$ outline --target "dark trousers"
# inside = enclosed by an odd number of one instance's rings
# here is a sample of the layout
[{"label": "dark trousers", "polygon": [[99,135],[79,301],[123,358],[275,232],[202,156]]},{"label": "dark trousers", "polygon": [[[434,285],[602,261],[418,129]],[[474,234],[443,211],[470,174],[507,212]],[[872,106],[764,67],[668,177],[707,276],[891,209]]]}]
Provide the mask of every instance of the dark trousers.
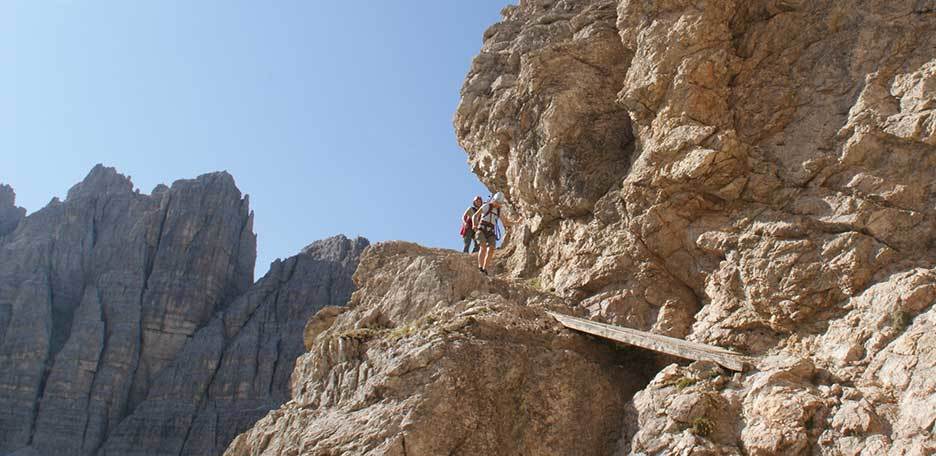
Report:
[{"label": "dark trousers", "polygon": [[[464,245],[463,252],[468,254],[470,250],[473,253],[479,252],[480,246],[474,238],[475,231],[471,229],[467,229],[465,234],[463,238]],[[471,247],[473,240],[474,244],[473,250]]]}]

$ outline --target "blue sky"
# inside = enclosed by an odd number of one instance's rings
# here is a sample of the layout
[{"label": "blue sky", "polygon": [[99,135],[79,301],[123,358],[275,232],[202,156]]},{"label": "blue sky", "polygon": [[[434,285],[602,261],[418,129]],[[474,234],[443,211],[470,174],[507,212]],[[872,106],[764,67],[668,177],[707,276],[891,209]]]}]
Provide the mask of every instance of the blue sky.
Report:
[{"label": "blue sky", "polygon": [[273,258],[291,256],[311,241],[339,233],[365,236],[374,241],[404,239],[438,247],[460,248],[458,217],[473,195],[487,191],[470,172],[453,134],[452,118],[463,78],[480,47],[483,30],[496,21],[508,0],[376,0],[363,2],[305,1],[71,1],[1,0],[0,5],[0,171],[0,181],[15,187],[18,204],[33,212],[83,178],[96,162],[115,167],[146,194],[156,185],[217,170],[229,170],[241,190],[250,195],[259,241],[257,275],[264,274]]}]

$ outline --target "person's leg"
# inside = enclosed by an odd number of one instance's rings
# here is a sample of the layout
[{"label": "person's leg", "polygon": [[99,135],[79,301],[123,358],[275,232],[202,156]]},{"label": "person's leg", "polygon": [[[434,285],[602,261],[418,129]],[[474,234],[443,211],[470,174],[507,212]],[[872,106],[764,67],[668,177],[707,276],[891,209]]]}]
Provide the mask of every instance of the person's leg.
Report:
[{"label": "person's leg", "polygon": [[492,244],[488,243],[482,249],[485,253],[483,261],[482,269],[486,271],[488,270],[488,266],[492,256],[493,256],[494,250]]},{"label": "person's leg", "polygon": [[483,234],[479,233],[477,238],[476,238],[475,242],[481,245],[481,246],[478,252],[478,268],[482,269],[485,262],[485,256],[487,252],[486,245],[487,245],[483,237]]},{"label": "person's leg", "polygon": [[490,250],[488,244],[484,243],[479,251],[479,268],[486,272],[485,264],[488,262],[488,255],[490,254]]},{"label": "person's leg", "polygon": [[467,232],[463,237],[463,241],[464,245],[463,249],[463,253],[469,253],[471,244],[472,242],[472,238]]}]

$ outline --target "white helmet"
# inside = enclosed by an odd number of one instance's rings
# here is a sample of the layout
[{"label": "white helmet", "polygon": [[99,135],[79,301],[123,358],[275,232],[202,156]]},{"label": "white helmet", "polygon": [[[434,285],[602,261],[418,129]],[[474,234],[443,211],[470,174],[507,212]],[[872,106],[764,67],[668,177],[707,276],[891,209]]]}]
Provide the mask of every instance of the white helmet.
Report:
[{"label": "white helmet", "polygon": [[506,203],[506,199],[502,192],[497,192],[492,196],[490,201],[496,203],[500,205],[502,205]]}]

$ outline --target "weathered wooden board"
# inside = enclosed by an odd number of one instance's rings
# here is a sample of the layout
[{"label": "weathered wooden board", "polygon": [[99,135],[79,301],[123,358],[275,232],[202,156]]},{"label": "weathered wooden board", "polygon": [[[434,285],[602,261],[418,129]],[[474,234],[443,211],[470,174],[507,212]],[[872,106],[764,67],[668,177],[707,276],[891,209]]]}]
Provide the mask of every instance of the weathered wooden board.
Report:
[{"label": "weathered wooden board", "polygon": [[749,357],[718,347],[693,342],[643,331],[601,323],[556,313],[547,312],[568,328],[594,335],[600,337],[654,351],[692,360],[705,360],[714,362],[728,369],[736,371],[743,371],[753,363],[753,359]]}]

